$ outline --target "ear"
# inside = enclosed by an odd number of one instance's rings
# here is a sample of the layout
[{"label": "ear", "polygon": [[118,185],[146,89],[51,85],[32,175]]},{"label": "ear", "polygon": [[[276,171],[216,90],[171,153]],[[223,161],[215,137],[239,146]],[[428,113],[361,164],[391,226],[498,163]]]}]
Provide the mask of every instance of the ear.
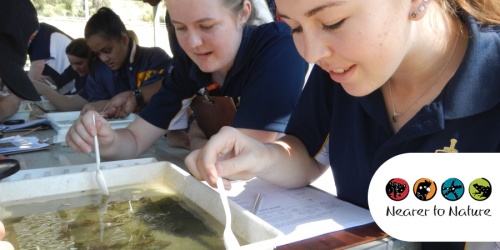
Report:
[{"label": "ear", "polygon": [[128,34],[124,32],[121,33],[120,41],[123,45],[127,46],[129,43],[130,38]]},{"label": "ear", "polygon": [[240,21],[241,26],[244,26],[248,20],[251,14],[252,8],[252,6],[250,2],[251,1],[245,0],[243,4],[243,6],[239,19],[239,23]]},{"label": "ear", "polygon": [[411,3],[409,16],[410,20],[418,21],[419,20],[424,16],[426,12],[431,0],[411,0]]}]

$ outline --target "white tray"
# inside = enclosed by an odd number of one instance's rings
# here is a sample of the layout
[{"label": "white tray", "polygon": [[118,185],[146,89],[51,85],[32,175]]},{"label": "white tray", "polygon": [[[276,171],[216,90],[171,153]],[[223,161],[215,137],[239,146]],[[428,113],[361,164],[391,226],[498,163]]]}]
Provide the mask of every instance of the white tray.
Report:
[{"label": "white tray", "polygon": [[46,100],[42,100],[42,101],[35,102],[36,105],[45,112],[47,113],[49,112],[53,112],[57,111],[57,109],[50,101]]},{"label": "white tray", "polygon": [[[167,186],[175,191],[177,195],[194,203],[223,224],[225,220],[224,212],[220,198],[216,190],[197,180],[184,170],[168,162],[158,162],[142,165],[126,166],[102,170],[109,188],[131,186],[144,183]],[[8,207],[12,205],[41,206],[45,205],[34,201],[45,199],[56,199],[70,196],[77,197],[100,192],[95,179],[95,172],[91,171],[84,172],[64,174],[42,178],[14,181],[0,182],[0,219],[9,218],[14,211],[9,211]],[[232,216],[233,232],[248,244],[242,246],[241,249],[273,249],[278,243],[283,234],[278,230],[249,211],[244,209],[233,201],[229,200]],[[18,215],[21,211],[15,210]]]},{"label": "white tray", "polygon": [[[67,166],[50,167],[46,168],[27,169],[23,169],[12,175],[8,177],[1,180],[0,181],[1,182],[15,181],[32,179],[48,177],[58,175],[74,173],[89,171],[96,171],[96,163],[89,163],[91,164],[86,164]],[[157,159],[152,157],[147,158],[142,158],[126,160],[101,162],[100,169],[108,169],[120,167],[138,165],[142,165],[157,162]]]},{"label": "white tray", "polygon": [[[52,143],[59,143],[65,141],[65,137],[67,132],[74,122],[80,115],[80,111],[73,111],[71,112],[58,112],[46,113],[45,116],[48,120],[53,129],[56,130],[57,134],[53,139]],[[119,119],[109,119],[108,122],[114,130],[115,129],[124,128],[137,117],[135,114],[130,114],[128,117]]]}]

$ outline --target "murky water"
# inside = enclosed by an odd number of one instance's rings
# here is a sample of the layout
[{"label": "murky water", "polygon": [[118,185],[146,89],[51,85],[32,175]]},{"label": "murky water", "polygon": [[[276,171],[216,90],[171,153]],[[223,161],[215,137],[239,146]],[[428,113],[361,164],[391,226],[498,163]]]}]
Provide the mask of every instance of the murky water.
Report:
[{"label": "murky water", "polygon": [[13,243],[17,250],[26,249],[195,249],[224,249],[222,237],[223,226],[203,210],[187,201],[183,201],[170,190],[158,190],[150,188],[140,188],[136,187],[118,190],[111,190],[109,197],[96,194],[53,200],[39,200],[29,204],[20,204],[4,207],[2,211],[12,215],[3,220],[7,230],[6,239]]}]

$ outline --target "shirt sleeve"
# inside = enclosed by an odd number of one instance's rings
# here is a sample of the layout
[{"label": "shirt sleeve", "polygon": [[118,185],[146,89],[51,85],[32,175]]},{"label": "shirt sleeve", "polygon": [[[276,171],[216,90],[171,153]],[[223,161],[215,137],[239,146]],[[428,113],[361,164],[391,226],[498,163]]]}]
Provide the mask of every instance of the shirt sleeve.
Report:
[{"label": "shirt sleeve", "polygon": [[172,60],[164,50],[159,48],[150,48],[148,54],[145,58],[145,65],[143,66],[144,70],[137,73],[137,88],[151,84],[157,82],[161,80],[167,76],[171,66]]},{"label": "shirt sleeve", "polygon": [[60,75],[52,79],[56,82],[57,87],[60,88],[76,78],[78,74],[76,71],[75,72],[71,66],[68,66]]},{"label": "shirt sleeve", "polygon": [[96,59],[93,65],[92,72],[88,75],[87,80],[85,87],[88,96],[87,101],[92,102],[111,99],[112,96],[109,93],[106,87],[106,84],[114,84],[114,79],[113,74],[109,67],[100,61]]},{"label": "shirt sleeve", "polygon": [[293,135],[299,138],[303,143],[307,149],[311,157],[316,157],[324,147],[328,138],[329,132],[331,127],[333,98],[335,93],[334,88],[334,84],[330,79],[327,73],[323,71],[320,67],[314,66],[302,93],[299,101],[291,117],[286,130],[286,134]]},{"label": "shirt sleeve", "polygon": [[[279,132],[284,132],[291,114],[297,103],[301,93],[308,65],[297,52],[291,36],[289,30],[277,30],[274,27],[272,33],[268,32],[259,32],[263,33],[254,40],[261,41],[252,48],[252,58],[248,59],[250,62],[245,69],[248,79],[239,78],[238,81],[247,81],[241,93],[239,105],[233,124],[234,127]],[[260,36],[267,36],[264,40]]]},{"label": "shirt sleeve", "polygon": [[28,51],[29,57],[31,62],[41,60],[46,60],[51,58],[50,49],[50,36],[44,29],[40,29],[39,31],[33,39],[30,44]]},{"label": "shirt sleeve", "polygon": [[[193,63],[188,59],[187,55],[183,54],[184,55],[174,58],[173,68],[168,76],[163,80],[161,89],[154,95],[149,103],[141,110],[140,115],[143,119],[155,126],[164,129],[182,129],[187,128],[187,119],[182,119],[187,117],[186,109],[189,105],[197,90],[197,84],[190,78],[188,73]],[[170,126],[172,123],[176,123],[175,126]]]}]

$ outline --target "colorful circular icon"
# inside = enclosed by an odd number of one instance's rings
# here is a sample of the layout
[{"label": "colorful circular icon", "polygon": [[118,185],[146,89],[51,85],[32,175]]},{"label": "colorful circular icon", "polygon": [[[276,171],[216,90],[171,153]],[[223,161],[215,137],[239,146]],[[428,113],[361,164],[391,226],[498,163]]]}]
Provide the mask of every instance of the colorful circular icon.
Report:
[{"label": "colorful circular icon", "polygon": [[465,189],[463,184],[462,181],[456,178],[449,178],[443,183],[441,188],[441,192],[444,198],[450,201],[454,201],[458,200],[463,196],[464,192]]},{"label": "colorful circular icon", "polygon": [[413,191],[418,200],[426,201],[430,200],[435,196],[437,188],[435,182],[430,179],[426,178],[422,178],[418,180],[417,180],[414,185],[413,187]]},{"label": "colorful circular icon", "polygon": [[469,193],[473,199],[474,199],[478,201],[482,201],[487,199],[490,197],[492,190],[491,184],[490,183],[487,179],[483,178],[478,178],[471,182],[469,186]]},{"label": "colorful circular icon", "polygon": [[407,182],[403,179],[399,178],[393,178],[387,183],[386,188],[386,193],[390,199],[395,200],[393,201],[398,201],[402,200],[406,198],[409,192],[409,186]]}]

